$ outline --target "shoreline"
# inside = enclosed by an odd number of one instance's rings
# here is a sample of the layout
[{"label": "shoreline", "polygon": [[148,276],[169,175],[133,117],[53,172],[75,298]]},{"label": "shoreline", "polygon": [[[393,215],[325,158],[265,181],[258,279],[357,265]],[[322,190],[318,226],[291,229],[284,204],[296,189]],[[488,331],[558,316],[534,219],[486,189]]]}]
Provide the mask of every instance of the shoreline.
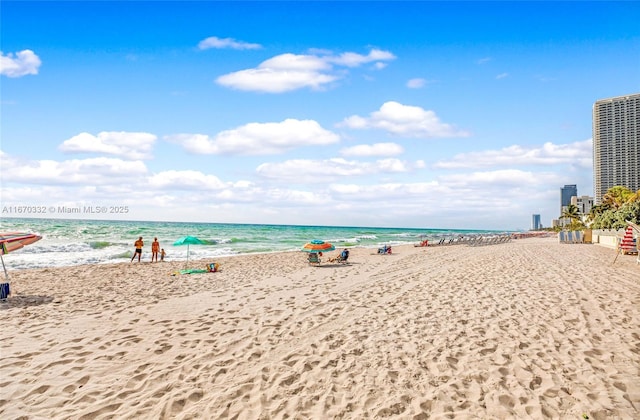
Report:
[{"label": "shoreline", "polygon": [[[9,257],[9,266],[21,269],[69,266],[100,263],[125,262],[131,258],[135,240],[142,236],[146,242],[142,257],[150,258],[150,240],[157,236],[161,247],[166,249],[168,258],[186,260],[187,246],[172,246],[180,238],[186,235],[195,236],[206,244],[191,247],[191,256],[198,258],[216,258],[224,256],[251,253],[293,251],[298,250],[309,240],[320,239],[331,242],[334,246],[380,246],[385,243],[397,244],[418,242],[421,237],[427,235],[433,238],[444,235],[454,237],[464,230],[451,231],[399,228],[358,228],[327,226],[321,227],[308,227],[277,225],[218,224],[176,223],[160,223],[146,222],[138,224],[92,221],[56,221],[40,220],[1,221],[5,230],[37,232],[44,238]],[[480,232],[488,235],[494,232]]]},{"label": "shoreline", "polygon": [[[0,306],[9,335],[3,339],[0,375],[4,380],[0,414],[4,417],[85,417],[206,418],[235,417],[375,418],[478,417],[484,418],[547,417],[633,418],[640,416],[640,268],[632,257],[620,256],[613,266],[614,252],[600,246],[559,244],[555,238],[527,238],[489,246],[394,247],[392,255],[378,255],[369,248],[351,247],[350,264],[325,264],[312,268],[301,251],[217,257],[221,272],[174,276],[170,272],[184,267],[185,262],[103,264],[11,271],[10,276],[19,294]],[[205,259],[188,262],[190,267],[212,262]],[[325,258],[339,254],[340,248],[325,254]]]}]

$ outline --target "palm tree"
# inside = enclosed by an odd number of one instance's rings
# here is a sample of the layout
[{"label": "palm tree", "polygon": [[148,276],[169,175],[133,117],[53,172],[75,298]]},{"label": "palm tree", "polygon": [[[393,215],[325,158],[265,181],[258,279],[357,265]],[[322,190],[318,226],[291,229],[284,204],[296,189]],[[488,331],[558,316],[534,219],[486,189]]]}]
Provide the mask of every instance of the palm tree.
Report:
[{"label": "palm tree", "polygon": [[599,216],[607,210],[607,207],[603,205],[594,205],[586,216],[586,222],[589,224],[593,223]]},{"label": "palm tree", "polygon": [[577,206],[573,204],[569,204],[563,212],[562,215],[563,218],[568,218],[572,220],[575,220],[580,218],[580,214],[579,210]]},{"label": "palm tree", "polygon": [[575,230],[584,227],[584,224],[582,223],[581,216],[580,212],[577,206],[573,204],[569,204],[563,212],[561,217],[564,218],[569,219],[569,223],[571,228]]}]

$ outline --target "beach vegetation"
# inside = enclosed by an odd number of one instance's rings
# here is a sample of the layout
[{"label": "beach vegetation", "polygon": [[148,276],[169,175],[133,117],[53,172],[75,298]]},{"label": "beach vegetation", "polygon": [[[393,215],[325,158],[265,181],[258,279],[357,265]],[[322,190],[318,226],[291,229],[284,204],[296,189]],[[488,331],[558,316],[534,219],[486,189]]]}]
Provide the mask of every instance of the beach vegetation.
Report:
[{"label": "beach vegetation", "polygon": [[561,217],[565,222],[558,230],[583,230],[586,226],[582,219],[582,215],[578,207],[573,204],[571,204],[566,207],[562,213]]},{"label": "beach vegetation", "polygon": [[572,223],[575,220],[579,220],[580,218],[580,212],[577,206],[573,204],[569,204],[563,212],[561,217],[569,219]]},{"label": "beach vegetation", "polygon": [[636,223],[640,223],[640,190],[634,192],[626,187],[616,186],[608,190],[604,196],[601,204],[597,205],[592,208],[588,218],[593,229],[624,229],[627,225],[627,220]]}]

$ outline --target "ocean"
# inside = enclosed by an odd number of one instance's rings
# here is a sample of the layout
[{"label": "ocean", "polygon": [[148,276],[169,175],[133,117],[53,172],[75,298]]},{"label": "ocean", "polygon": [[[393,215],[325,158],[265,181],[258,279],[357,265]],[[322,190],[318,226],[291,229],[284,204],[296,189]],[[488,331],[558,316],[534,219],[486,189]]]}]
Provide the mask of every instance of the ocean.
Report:
[{"label": "ocean", "polygon": [[[0,232],[32,232],[43,236],[42,240],[4,256],[4,261],[8,269],[20,269],[128,262],[133,254],[135,242],[141,235],[145,243],[142,257],[143,261],[151,261],[151,243],[156,236],[166,253],[166,261],[187,260],[187,248],[191,259],[214,259],[221,256],[288,251],[299,251],[306,242],[317,239],[329,242],[339,249],[346,247],[363,247],[376,248],[385,244],[391,245],[416,244],[425,238],[436,242],[441,238],[453,238],[466,235],[495,234],[500,232],[493,231],[419,228],[392,228],[280,225],[167,222],[11,218],[1,218],[0,223]],[[186,235],[194,236],[207,243],[205,245],[173,246],[174,242]]]}]

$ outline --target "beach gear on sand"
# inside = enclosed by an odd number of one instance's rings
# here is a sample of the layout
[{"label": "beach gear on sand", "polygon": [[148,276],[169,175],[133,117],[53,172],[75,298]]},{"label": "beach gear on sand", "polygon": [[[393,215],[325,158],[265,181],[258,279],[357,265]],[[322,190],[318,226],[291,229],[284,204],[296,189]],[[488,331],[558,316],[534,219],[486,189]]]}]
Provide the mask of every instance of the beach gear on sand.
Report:
[{"label": "beach gear on sand", "polygon": [[8,283],[0,283],[0,300],[3,300],[7,298],[10,294],[10,284]]},{"label": "beach gear on sand", "polygon": [[185,265],[185,269],[188,265],[189,255],[189,246],[193,244],[194,245],[201,245],[205,244],[205,242],[193,236],[184,236],[173,243],[174,246],[178,246],[187,245],[187,259]]},{"label": "beach gear on sand", "polygon": [[628,224],[623,237],[617,247],[616,257],[613,262],[614,264],[620,254],[635,254],[638,250],[635,241],[633,237],[634,223],[627,222]]},{"label": "beach gear on sand", "polygon": [[220,271],[219,269],[220,265],[219,264],[214,262],[214,263],[207,264],[206,268],[204,269],[194,269],[196,268],[188,269],[184,269],[176,271],[171,274],[172,276],[190,274],[196,274],[211,273]]},{"label": "beach gear on sand", "polygon": [[637,232],[636,246],[637,256],[636,263],[640,265],[640,226],[632,222],[628,221],[627,220],[627,224]]},{"label": "beach gear on sand", "polygon": [[0,299],[6,299],[10,293],[9,276],[2,256],[9,253],[20,249],[27,245],[31,244],[40,240],[43,237],[32,233],[16,232],[5,232],[0,234],[0,261],[1,259],[6,281],[0,285]]},{"label": "beach gear on sand", "polygon": [[206,273],[210,272],[206,269],[184,269],[176,271],[171,275],[175,275],[194,274]]},{"label": "beach gear on sand", "polygon": [[311,265],[320,265],[321,261],[320,258],[319,253],[314,252],[310,252],[308,256],[308,263]]},{"label": "beach gear on sand", "polygon": [[623,237],[619,246],[620,250],[623,254],[630,254],[636,252],[636,248],[633,236],[633,227],[629,225],[626,229]]},{"label": "beach gear on sand", "polygon": [[378,248],[378,254],[392,254],[392,247],[385,244],[384,247],[380,248]]}]

